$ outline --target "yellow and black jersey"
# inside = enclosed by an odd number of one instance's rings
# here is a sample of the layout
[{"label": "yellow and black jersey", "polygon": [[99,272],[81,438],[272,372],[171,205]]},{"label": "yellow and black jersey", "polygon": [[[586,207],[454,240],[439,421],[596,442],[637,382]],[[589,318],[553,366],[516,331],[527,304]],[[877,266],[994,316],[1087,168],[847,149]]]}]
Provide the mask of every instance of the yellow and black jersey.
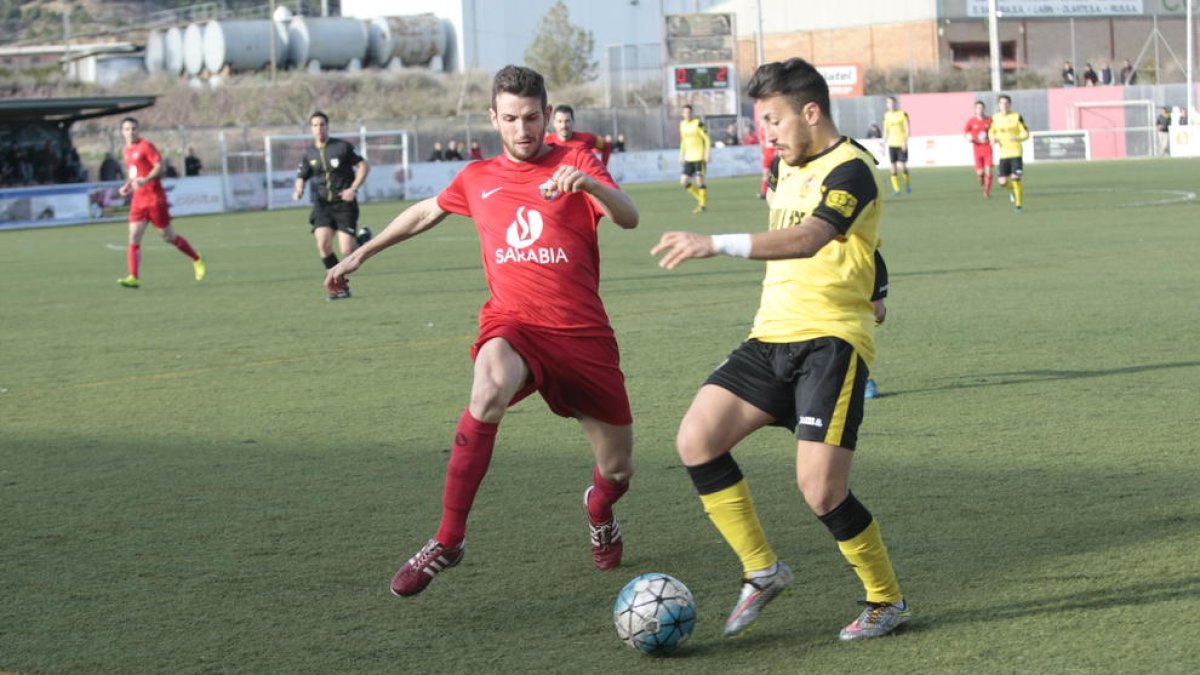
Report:
[{"label": "yellow and black jersey", "polygon": [[992,118],[992,123],[988,133],[989,139],[999,145],[999,159],[1021,158],[1023,153],[1022,142],[1028,139],[1030,135],[1029,131],[1021,115],[1015,112],[1002,113],[996,112]]},{"label": "yellow and black jersey", "polygon": [[680,158],[687,162],[701,162],[706,161],[711,144],[711,140],[702,121],[698,117],[687,120],[681,121],[679,126],[680,140]]},{"label": "yellow and black jersey", "polygon": [[833,226],[839,235],[811,257],[767,261],[759,310],[749,337],[768,343],[797,342],[825,336],[839,337],[852,345],[869,365],[874,356],[874,320],[871,299],[876,289],[875,252],[879,242],[882,210],[881,190],[872,153],[845,136],[832,146],[796,168],[778,160],[773,164],[768,185],[774,191],[769,218],[769,230],[798,226],[808,216],[818,217]]},{"label": "yellow and black jersey", "polygon": [[906,112],[902,110],[893,110],[885,112],[883,119],[883,133],[886,143],[890,147],[904,147],[907,143],[909,136],[909,118]]}]

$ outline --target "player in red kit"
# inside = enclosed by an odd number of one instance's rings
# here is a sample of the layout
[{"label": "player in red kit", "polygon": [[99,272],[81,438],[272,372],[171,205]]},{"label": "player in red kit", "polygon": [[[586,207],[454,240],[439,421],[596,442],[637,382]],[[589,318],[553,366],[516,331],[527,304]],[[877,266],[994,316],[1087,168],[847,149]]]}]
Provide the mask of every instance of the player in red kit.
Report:
[{"label": "player in red kit", "polygon": [[981,101],[976,101],[974,116],[967,121],[964,130],[965,137],[973,146],[975,171],[983,188],[985,197],[990,197],[993,180],[993,156],[991,144],[988,133],[991,125],[991,118],[986,115],[985,104]]},{"label": "player in red kit", "polygon": [[556,415],[578,418],[595,458],[591,484],[584,493],[593,562],[602,571],[619,565],[623,549],[621,533],[612,506],[625,493],[632,473],[632,418],[614,334],[599,294],[598,222],[605,216],[624,229],[636,227],[640,214],[588,148],[545,145],[544,134],[550,113],[543,76],[528,68],[507,65],[494,78],[491,123],[500,134],[504,151],[496,157],[467,164],[441,194],[408,207],[378,235],[327,272],[326,287],[332,293],[345,286],[346,278],[376,253],[432,228],[452,213],[472,218],[479,236],[490,298],[480,310],[478,339],[473,344],[474,374],[469,403],[457,423],[444,485],[442,520],[435,536],[398,570],[391,583],[393,593],[407,597],[421,592],[437,574],[463,559],[467,517],[491,459],[498,426],[508,407],[537,391]]},{"label": "player in red kit", "polygon": [[570,147],[578,147],[601,152],[601,161],[606,167],[613,147],[603,139],[590,132],[574,131],[574,112],[572,107],[568,105],[559,105],[554,109],[553,120],[554,130],[545,134],[545,143],[549,145],[560,145]]},{"label": "player in red kit", "polygon": [[153,144],[139,136],[138,121],[131,116],[122,120],[121,131],[126,143],[123,152],[128,178],[118,191],[123,197],[133,193],[129,217],[129,239],[127,257],[128,275],[117,280],[119,285],[128,288],[138,288],[142,238],[148,225],[153,224],[160,232],[166,242],[173,245],[192,260],[196,281],[202,280],[206,273],[206,265],[202,258],[182,235],[177,234],[172,227],[166,193],[160,181],[165,169],[163,159]]}]

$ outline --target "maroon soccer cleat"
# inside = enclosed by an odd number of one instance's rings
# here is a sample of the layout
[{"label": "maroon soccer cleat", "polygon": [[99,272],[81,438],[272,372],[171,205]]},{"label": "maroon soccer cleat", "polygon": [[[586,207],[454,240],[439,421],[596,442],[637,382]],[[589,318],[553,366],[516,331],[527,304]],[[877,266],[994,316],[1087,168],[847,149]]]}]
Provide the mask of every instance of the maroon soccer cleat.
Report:
[{"label": "maroon soccer cleat", "polygon": [[403,565],[394,576],[391,583],[391,591],[398,596],[413,596],[424,590],[437,574],[460,563],[465,553],[465,541],[452,549],[448,549],[438,541],[431,539],[423,548]]},{"label": "maroon soccer cleat", "polygon": [[[615,518],[611,518],[607,523],[597,525],[591,522],[590,515],[588,515],[588,520],[591,552],[595,566],[600,570],[607,570],[612,569],[620,565],[623,551],[623,543],[620,528]],[[584,496],[585,516],[589,513],[587,507],[589,497],[593,487],[588,487]]]}]

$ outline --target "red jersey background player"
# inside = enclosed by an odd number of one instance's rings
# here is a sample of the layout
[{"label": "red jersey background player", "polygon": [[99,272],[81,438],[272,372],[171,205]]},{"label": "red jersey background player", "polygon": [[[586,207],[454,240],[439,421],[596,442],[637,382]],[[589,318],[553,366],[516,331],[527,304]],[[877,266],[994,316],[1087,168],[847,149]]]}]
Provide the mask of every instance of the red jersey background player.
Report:
[{"label": "red jersey background player", "polygon": [[984,187],[984,197],[990,197],[993,178],[993,156],[991,142],[988,134],[991,124],[991,118],[985,114],[985,104],[981,101],[975,101],[975,115],[967,121],[964,130],[964,135],[973,146],[975,171],[980,183]]},{"label": "red jersey background player", "polygon": [[172,227],[167,196],[160,180],[165,170],[163,159],[154,145],[147,140],[140,138],[138,121],[132,117],[125,117],[122,122],[121,129],[125,142],[123,153],[128,178],[118,191],[123,197],[133,193],[129,216],[129,239],[127,257],[128,276],[118,279],[118,284],[127,288],[138,288],[140,284],[139,277],[141,240],[148,225],[153,224],[160,232],[165,241],[173,245],[193,261],[195,279],[200,282],[207,272],[204,261],[183,236],[176,233]]},{"label": "red jersey background player", "polygon": [[572,107],[568,105],[559,105],[554,109],[553,118],[554,131],[545,134],[545,143],[549,145],[560,145],[570,147],[576,147],[599,151],[601,155],[600,160],[606,167],[613,147],[603,139],[590,132],[574,131],[574,112]]},{"label": "red jersey background player", "polygon": [[467,164],[441,194],[405,209],[384,231],[327,272],[327,290],[335,293],[346,284],[346,278],[374,254],[434,227],[451,213],[471,217],[478,231],[490,297],[480,312],[480,331],[472,349],[475,370],[470,399],[457,424],[444,486],[442,520],[435,537],[397,571],[390,586],[395,594],[409,597],[422,591],[435,575],[463,559],[467,516],[490,461],[498,426],[507,408],[536,390],[556,415],[578,418],[595,457],[591,486],[584,493],[593,562],[601,570],[618,566],[624,545],[611,508],[627,489],[632,472],[632,419],[615,339],[598,292],[599,278],[598,222],[604,215],[623,228],[637,227],[639,214],[632,201],[620,190],[589,148],[547,146],[544,141],[549,109],[543,76],[528,68],[507,65],[494,78],[491,123],[500,134],[504,150],[499,156]]},{"label": "red jersey background player", "polygon": [[[766,141],[765,130],[761,124],[758,124],[756,134],[754,138],[761,148],[761,160],[762,176],[760,186],[759,198],[766,200],[768,195],[768,186],[771,168],[775,158],[775,149],[773,145]],[[759,120],[759,107],[756,101],[754,108],[754,120]]]}]

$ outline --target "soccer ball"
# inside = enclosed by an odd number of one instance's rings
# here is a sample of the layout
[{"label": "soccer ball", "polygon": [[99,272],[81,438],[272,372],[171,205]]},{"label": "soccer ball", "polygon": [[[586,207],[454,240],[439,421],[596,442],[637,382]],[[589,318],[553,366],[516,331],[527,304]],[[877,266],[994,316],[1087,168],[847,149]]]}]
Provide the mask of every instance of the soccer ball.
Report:
[{"label": "soccer ball", "polygon": [[614,605],[613,616],[618,635],[629,646],[647,654],[664,655],[675,651],[679,645],[690,636],[695,626],[696,612],[692,593],[682,582],[668,575],[660,573],[647,573],[634,578],[626,584],[619,594]]}]

